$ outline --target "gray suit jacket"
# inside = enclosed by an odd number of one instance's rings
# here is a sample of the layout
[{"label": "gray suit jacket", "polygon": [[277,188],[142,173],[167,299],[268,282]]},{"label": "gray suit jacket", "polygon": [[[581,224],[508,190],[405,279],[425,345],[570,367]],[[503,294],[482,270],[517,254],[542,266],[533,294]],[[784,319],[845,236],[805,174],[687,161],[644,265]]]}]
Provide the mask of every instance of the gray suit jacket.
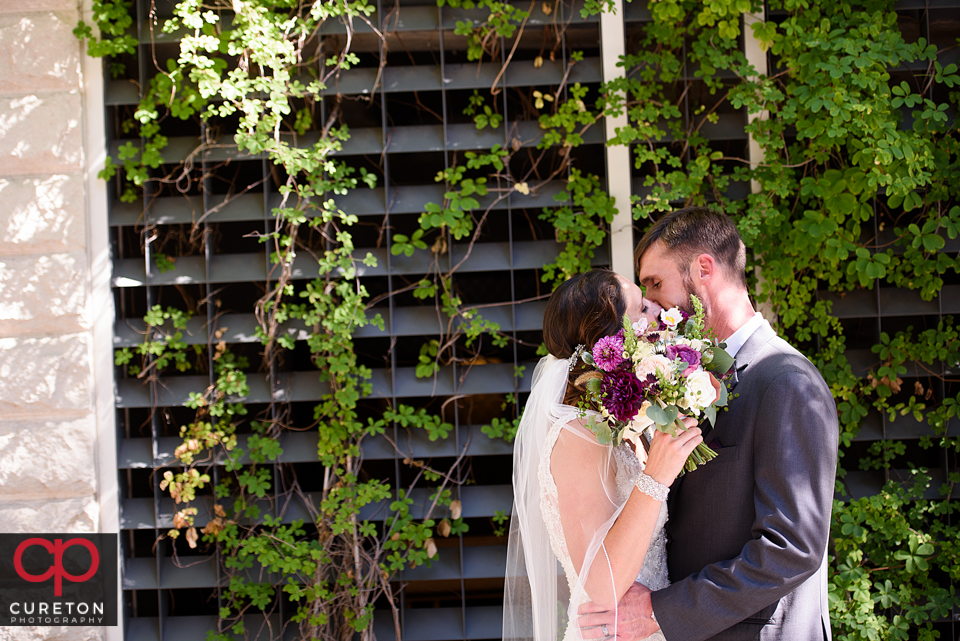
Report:
[{"label": "gray suit jacket", "polygon": [[717,458],[678,480],[670,492],[667,551],[671,585],[651,595],[655,614],[667,641],[736,640],[830,641],[831,637],[828,608],[826,555],[837,465],[838,423],[835,401],[817,369],[764,323],[745,343],[736,358],[737,373],[728,410],[719,413],[715,428],[704,436],[708,444],[716,440],[720,445]]}]

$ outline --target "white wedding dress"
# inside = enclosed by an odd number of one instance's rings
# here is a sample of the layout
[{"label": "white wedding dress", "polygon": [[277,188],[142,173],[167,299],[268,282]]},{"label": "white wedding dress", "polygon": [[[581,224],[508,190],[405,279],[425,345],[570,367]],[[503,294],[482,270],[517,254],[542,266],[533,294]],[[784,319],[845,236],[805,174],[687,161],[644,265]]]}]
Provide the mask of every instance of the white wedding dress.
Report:
[{"label": "white wedding dress", "polygon": [[[555,409],[556,419],[548,434],[541,453],[539,470],[541,509],[553,552],[560,562],[567,580],[570,594],[574,594],[578,576],[568,551],[561,521],[560,505],[557,488],[550,467],[550,455],[567,421],[577,419],[578,410],[574,407],[561,405]],[[653,540],[649,544],[643,565],[635,580],[654,591],[669,586],[666,556],[666,543],[665,526],[668,514],[666,502],[662,502]],[[616,490],[618,502],[621,506],[629,497],[644,466],[635,453],[625,442],[612,449],[616,472]],[[570,603],[569,612],[575,612],[577,607],[590,599],[584,590],[579,590],[578,603]],[[568,626],[563,637],[564,641],[575,641],[580,638],[574,626]],[[666,640],[659,632],[650,637],[650,641]]]},{"label": "white wedding dress", "polygon": [[[531,391],[515,439],[513,480],[514,500],[507,550],[504,592],[503,641],[577,641],[580,637],[576,623],[578,606],[590,600],[603,602],[616,595],[612,568],[619,560],[609,557],[603,542],[627,502],[643,464],[628,446],[600,445],[591,431],[582,426],[578,409],[562,403],[568,377],[569,361],[548,355],[541,360],[534,372]],[[645,529],[644,538],[653,533],[652,542],[638,541],[637,555],[648,549],[636,580],[653,590],[668,586],[664,528],[668,513],[664,503],[654,529]],[[616,635],[615,610],[608,625],[608,634]],[[576,550],[578,562],[572,562],[570,550]],[[650,638],[654,641],[665,641],[660,633]],[[556,469],[551,469],[551,456],[557,461]],[[587,592],[588,587],[595,594],[592,600]]]}]

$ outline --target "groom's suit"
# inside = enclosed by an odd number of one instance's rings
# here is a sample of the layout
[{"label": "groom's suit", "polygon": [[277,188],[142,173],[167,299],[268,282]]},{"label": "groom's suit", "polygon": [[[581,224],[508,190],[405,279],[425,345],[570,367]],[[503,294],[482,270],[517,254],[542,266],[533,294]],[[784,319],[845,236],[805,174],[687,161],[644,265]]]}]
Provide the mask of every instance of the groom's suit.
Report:
[{"label": "groom's suit", "polygon": [[716,459],[679,479],[670,493],[667,553],[671,586],[651,594],[654,612],[667,641],[744,640],[822,641],[831,639],[828,610],[826,553],[837,463],[838,430],[836,405],[817,368],[763,323],[746,341],[736,356],[736,381],[727,412],[719,412],[715,428],[704,436],[719,451]]}]

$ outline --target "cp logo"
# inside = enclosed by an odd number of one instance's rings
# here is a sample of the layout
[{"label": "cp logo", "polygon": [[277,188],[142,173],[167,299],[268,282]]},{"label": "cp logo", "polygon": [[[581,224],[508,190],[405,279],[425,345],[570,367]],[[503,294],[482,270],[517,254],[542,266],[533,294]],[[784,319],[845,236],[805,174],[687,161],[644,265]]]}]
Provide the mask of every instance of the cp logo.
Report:
[{"label": "cp logo", "polygon": [[[62,596],[62,582],[64,578],[72,582],[83,582],[93,577],[99,567],[99,554],[95,545],[89,540],[77,538],[71,539],[64,543],[62,539],[55,539],[53,543],[45,539],[37,538],[31,538],[20,543],[15,552],[14,559],[14,564],[17,574],[28,582],[42,582],[54,577],[55,596]],[[73,545],[81,545],[89,551],[91,556],[91,566],[84,574],[78,576],[71,575],[64,570],[62,559],[64,550]],[[45,573],[38,575],[31,575],[23,568],[22,557],[27,548],[34,545],[41,546],[54,556],[53,564]]]}]

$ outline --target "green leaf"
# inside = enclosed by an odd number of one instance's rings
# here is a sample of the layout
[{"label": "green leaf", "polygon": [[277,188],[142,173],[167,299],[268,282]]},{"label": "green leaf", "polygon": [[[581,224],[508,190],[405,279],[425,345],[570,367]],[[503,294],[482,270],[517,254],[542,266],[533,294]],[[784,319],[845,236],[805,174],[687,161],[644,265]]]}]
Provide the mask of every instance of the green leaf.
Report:
[{"label": "green leaf", "polygon": [[935,252],[941,250],[945,245],[945,241],[940,235],[928,235],[923,237],[922,242],[925,250],[929,252]]},{"label": "green leaf", "polygon": [[705,352],[711,354],[712,358],[709,364],[705,366],[706,370],[714,372],[718,374],[726,374],[734,364],[734,358],[727,353],[726,350],[718,346],[706,348]]}]

